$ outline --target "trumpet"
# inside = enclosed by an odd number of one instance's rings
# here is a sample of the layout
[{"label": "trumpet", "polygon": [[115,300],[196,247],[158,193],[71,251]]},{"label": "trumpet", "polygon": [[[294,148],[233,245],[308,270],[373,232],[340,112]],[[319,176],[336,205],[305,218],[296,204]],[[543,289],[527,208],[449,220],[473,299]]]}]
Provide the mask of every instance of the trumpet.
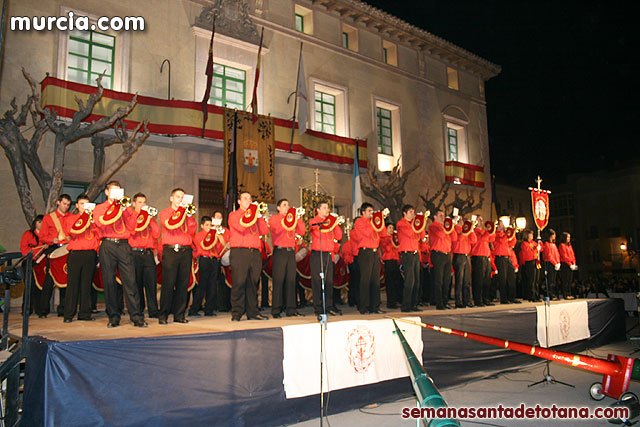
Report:
[{"label": "trumpet", "polygon": [[140,209],[148,212],[148,213],[151,217],[155,217],[158,213],[158,212],[157,208],[146,205],[144,206]]},{"label": "trumpet", "polygon": [[120,205],[124,208],[127,208],[131,206],[132,204],[132,199],[128,196],[123,196],[122,199],[119,200]]},{"label": "trumpet", "polygon": [[267,203],[263,202],[259,202],[258,205],[258,213],[262,215],[263,216],[267,216],[268,214],[268,207]]},{"label": "trumpet", "polygon": [[384,208],[382,212],[383,218],[385,219],[389,216],[390,212],[391,211],[387,208]]},{"label": "trumpet", "polygon": [[217,236],[218,235],[221,235],[225,233],[225,228],[220,225],[215,227]]},{"label": "trumpet", "polygon": [[193,216],[196,212],[197,210],[196,206],[192,204],[188,204],[185,209],[185,213],[189,216]]},{"label": "trumpet", "polygon": [[341,216],[337,216],[336,223],[339,225],[341,225],[345,223],[345,217],[340,215]]},{"label": "trumpet", "polygon": [[305,208],[303,207],[300,207],[296,208],[296,216],[299,218],[304,216],[306,212]]}]

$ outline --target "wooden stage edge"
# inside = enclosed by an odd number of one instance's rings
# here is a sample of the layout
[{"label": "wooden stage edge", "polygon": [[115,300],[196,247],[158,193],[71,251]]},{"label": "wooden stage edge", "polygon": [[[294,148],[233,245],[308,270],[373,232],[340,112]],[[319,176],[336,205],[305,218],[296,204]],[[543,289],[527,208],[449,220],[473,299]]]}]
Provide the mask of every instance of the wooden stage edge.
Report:
[{"label": "wooden stage edge", "polygon": [[[174,324],[170,315],[168,325],[159,325],[157,319],[146,319],[149,325],[145,328],[134,327],[126,314],[122,318],[120,326],[116,328],[107,328],[108,320],[103,307],[99,306],[100,313],[94,314],[95,321],[79,321],[74,319],[72,323],[63,323],[62,317],[57,317],[55,312],[43,319],[32,315],[29,322],[29,337],[39,336],[49,340],[63,342],[93,340],[105,340],[173,336],[260,329],[302,324],[318,323],[310,306],[298,311],[306,317],[285,317],[278,319],[272,319],[270,308],[263,309],[262,314],[268,316],[270,320],[246,320],[246,316],[239,322],[232,322],[230,313],[223,312],[211,317],[189,317],[189,324]],[[425,317],[452,316],[527,309],[544,304],[523,302],[522,304],[498,304],[494,306],[448,310],[436,310],[434,306],[425,307],[419,312],[404,313],[397,309],[382,309],[387,313],[362,315],[355,308],[344,305],[340,307],[345,314],[341,316],[329,316],[329,322],[352,320],[370,320],[381,319],[387,316],[395,317],[418,316]],[[9,324],[9,334],[18,340],[22,334],[22,321],[19,307],[12,309]],[[552,301],[552,305],[585,300],[581,299],[570,301]]]}]

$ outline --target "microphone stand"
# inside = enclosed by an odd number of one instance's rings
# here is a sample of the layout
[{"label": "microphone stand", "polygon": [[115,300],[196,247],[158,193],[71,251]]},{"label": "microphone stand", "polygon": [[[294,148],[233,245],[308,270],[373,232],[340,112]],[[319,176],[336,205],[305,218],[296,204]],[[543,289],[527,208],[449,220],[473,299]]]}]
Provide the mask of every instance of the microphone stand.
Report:
[{"label": "microphone stand", "polygon": [[[545,313],[545,330],[546,348],[549,348],[549,315],[548,310],[550,310],[550,299],[549,286],[546,267],[544,268],[545,284],[545,295],[544,299]],[[549,384],[560,384],[568,387],[575,388],[574,385],[564,382],[556,380],[551,373],[550,369],[551,367],[550,360],[545,360],[546,368],[542,379],[527,386],[530,387],[544,383]],[[541,240],[540,229],[538,229],[538,243],[540,246]],[[539,252],[537,257],[540,257]]]},{"label": "microphone stand", "polygon": [[328,320],[325,293],[325,270],[323,258],[322,241],[322,222],[310,225],[318,227],[319,231],[320,257],[320,274],[321,284],[322,306],[322,313],[318,316],[318,320],[320,323],[320,403],[321,407],[320,418],[320,426],[323,427],[323,418],[326,416],[324,404],[323,379],[324,365],[325,358],[324,353],[325,336],[327,329],[327,324]]}]

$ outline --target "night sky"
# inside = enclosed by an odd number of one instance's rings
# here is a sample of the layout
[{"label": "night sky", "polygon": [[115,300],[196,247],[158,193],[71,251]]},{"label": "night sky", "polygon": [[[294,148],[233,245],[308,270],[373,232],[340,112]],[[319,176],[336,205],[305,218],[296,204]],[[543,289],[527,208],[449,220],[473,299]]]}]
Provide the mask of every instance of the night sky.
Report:
[{"label": "night sky", "polygon": [[535,2],[477,0],[447,0],[393,1],[367,0],[366,2],[447,40],[502,67],[502,73],[486,83],[486,91],[492,172],[497,182],[518,185],[530,185],[537,174],[541,174],[547,185],[563,183],[568,174],[618,168],[640,160],[640,147],[638,143],[638,80],[640,70],[637,17],[624,2],[582,1]]}]

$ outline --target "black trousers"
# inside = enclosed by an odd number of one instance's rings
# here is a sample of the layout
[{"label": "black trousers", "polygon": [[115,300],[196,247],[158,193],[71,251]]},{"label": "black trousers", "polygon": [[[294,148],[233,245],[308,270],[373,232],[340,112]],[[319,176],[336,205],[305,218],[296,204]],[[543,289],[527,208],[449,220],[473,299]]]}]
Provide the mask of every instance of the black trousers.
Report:
[{"label": "black trousers", "polygon": [[292,315],[296,310],[296,269],[295,252],[286,248],[275,248],[272,257],[272,314],[279,314],[284,310],[287,315]]},{"label": "black trousers", "polygon": [[386,260],[384,263],[384,270],[387,299],[387,308],[395,308],[397,304],[399,304],[402,299],[402,278],[399,263],[397,260]]},{"label": "black trousers", "polygon": [[[52,278],[48,272],[48,265],[47,267],[47,271],[44,282],[42,285],[42,289],[38,290],[35,284],[35,280],[33,283],[33,287],[37,290],[35,290],[35,296],[33,305],[35,313],[40,316],[47,316],[50,312],[50,302],[54,287],[54,283]],[[48,258],[44,262],[48,262]]]},{"label": "black trousers", "polygon": [[420,286],[417,297],[417,302],[421,302],[426,305],[430,304],[435,305],[434,293],[433,288],[432,281],[431,266],[427,264],[420,263],[419,274],[419,280]]},{"label": "black trousers", "polygon": [[262,270],[262,258],[259,250],[250,248],[232,248],[230,254],[230,264],[232,273],[231,306],[232,317],[241,317],[246,313],[248,318],[256,317],[259,313],[257,301],[257,284],[260,279]]},{"label": "black trousers", "polygon": [[500,297],[501,303],[508,303],[515,300],[515,279],[512,284],[509,280],[510,269],[514,269],[508,256],[495,256],[495,262],[498,272],[496,277],[497,279],[497,286],[500,292]]},{"label": "black trousers", "polygon": [[378,311],[380,307],[380,261],[378,251],[366,248],[360,248],[358,258],[360,273],[359,291],[360,297],[358,306],[360,313],[373,312]]},{"label": "black trousers", "polygon": [[546,284],[550,297],[564,297],[561,287],[557,280],[558,275],[553,264],[549,262],[545,262],[544,266],[546,274]]},{"label": "black trousers", "polygon": [[465,306],[471,303],[471,272],[470,257],[465,254],[453,254],[453,266],[455,274],[455,300],[457,306]]},{"label": "black trousers", "polygon": [[310,260],[310,264],[312,287],[314,311],[316,315],[323,313],[323,303],[322,280],[320,274],[322,271],[324,274],[324,296],[326,308],[328,309],[333,307],[333,288],[334,266],[330,252],[312,251]]},{"label": "black trousers", "polygon": [[91,319],[91,290],[93,278],[96,267],[96,252],[93,250],[75,250],[70,252],[67,260],[68,280],[65,296],[64,309],[64,318],[71,320],[75,315],[77,311],[78,301],[80,306],[78,313],[78,319]]},{"label": "black trousers", "polygon": [[562,294],[565,298],[571,294],[571,287],[573,276],[573,271],[571,270],[569,265],[565,263],[561,263],[560,275],[561,283],[561,288]]},{"label": "black trousers", "polygon": [[146,305],[148,309],[149,317],[158,317],[159,311],[157,297],[157,278],[155,261],[152,249],[145,249],[144,251],[134,250],[133,255],[136,282],[140,301],[140,312],[143,313]]},{"label": "black trousers", "polygon": [[515,269],[512,263],[510,262],[509,261],[507,268],[507,286],[509,290],[510,294],[510,301],[513,302],[516,300],[516,274]]},{"label": "black trousers", "polygon": [[162,254],[162,281],[159,312],[159,319],[166,320],[168,315],[172,313],[175,321],[184,319],[187,305],[189,277],[190,277],[192,265],[192,248],[180,248],[177,252],[170,247],[165,247]]},{"label": "black trousers", "polygon": [[472,287],[474,302],[476,305],[483,304],[490,299],[489,291],[490,285],[490,262],[489,257],[483,256],[471,256],[472,270]]},{"label": "black trousers", "polygon": [[116,274],[116,268],[119,272],[122,284],[125,303],[127,309],[129,313],[130,318],[133,322],[142,321],[144,318],[140,308],[140,298],[135,281],[135,269],[133,263],[133,258],[131,249],[127,241],[114,242],[104,239],[100,245],[99,258],[101,266],[106,307],[106,312],[111,322],[120,322],[122,298],[119,299],[118,285],[115,280]]},{"label": "black trousers", "polygon": [[198,260],[199,264],[199,281],[194,291],[192,305],[189,314],[194,314],[202,308],[202,300],[205,299],[204,310],[205,315],[212,315],[216,309],[217,303],[218,278],[220,271],[220,261],[218,258],[206,257],[201,256]]},{"label": "black trousers", "polygon": [[450,255],[437,251],[431,251],[431,261],[433,265],[432,272],[432,281],[434,289],[434,296],[436,308],[443,308],[448,302],[448,291],[451,278],[451,271],[452,263]]},{"label": "black trousers", "polygon": [[523,282],[523,289],[525,293],[525,298],[531,300],[535,300],[539,298],[538,290],[537,285],[537,272],[536,263],[535,259],[530,261],[526,261],[524,265],[521,267]]},{"label": "black trousers", "polygon": [[360,268],[359,263],[357,255],[353,261],[353,263],[349,265],[349,270],[350,276],[348,294],[348,300],[349,306],[357,306],[359,301],[359,295],[360,273]]},{"label": "black trousers", "polygon": [[416,307],[418,302],[418,297],[420,294],[421,285],[420,278],[420,262],[418,253],[404,252],[400,254],[404,276],[404,280],[401,309],[405,311],[409,311]]},{"label": "black trousers", "polygon": [[217,270],[217,286],[218,290],[217,295],[217,304],[219,312],[229,312],[231,309],[230,297],[231,289],[227,286],[226,281],[226,277],[220,263]]}]

